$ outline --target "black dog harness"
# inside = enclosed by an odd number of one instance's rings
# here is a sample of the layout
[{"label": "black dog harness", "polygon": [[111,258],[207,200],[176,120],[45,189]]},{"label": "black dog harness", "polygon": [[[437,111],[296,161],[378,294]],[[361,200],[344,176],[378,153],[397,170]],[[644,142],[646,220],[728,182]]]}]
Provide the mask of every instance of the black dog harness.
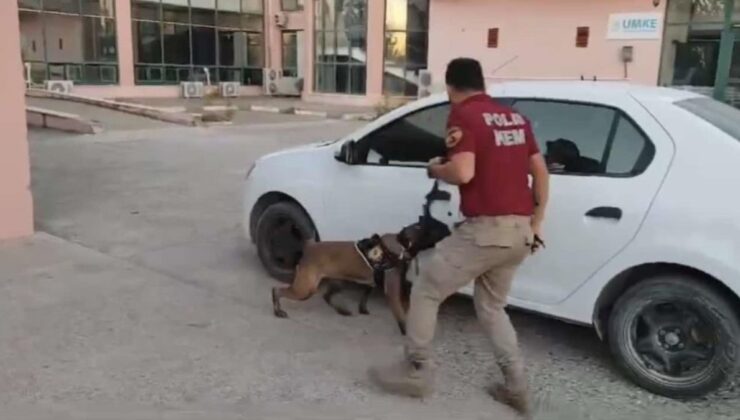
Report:
[{"label": "black dog harness", "polygon": [[[423,208],[423,213],[418,222],[404,228],[395,236],[402,249],[400,254],[396,254],[387,247],[380,236],[376,234],[371,237],[356,242],[355,247],[363,259],[373,272],[374,281],[377,287],[383,287],[385,272],[396,267],[399,271],[404,282],[409,264],[419,252],[432,248],[440,241],[451,233],[448,226],[431,215],[430,208],[432,202],[438,200],[446,201],[450,199],[449,193],[439,189],[438,182],[435,182],[433,187],[426,197],[426,202]],[[410,230],[417,230],[416,241],[409,238],[404,233]]]}]

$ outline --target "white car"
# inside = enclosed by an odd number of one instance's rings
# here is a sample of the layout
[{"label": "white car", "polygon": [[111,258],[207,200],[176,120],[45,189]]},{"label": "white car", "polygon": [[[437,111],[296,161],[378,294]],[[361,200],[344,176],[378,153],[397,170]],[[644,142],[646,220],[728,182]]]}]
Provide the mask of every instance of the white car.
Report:
[{"label": "white car", "polygon": [[[683,91],[606,82],[516,82],[495,84],[488,93],[519,111],[531,121],[538,143],[551,168],[551,197],[543,233],[547,247],[525,261],[517,274],[510,297],[510,305],[572,322],[593,325],[601,338],[607,341],[620,367],[635,383],[657,393],[673,397],[700,396],[722,385],[736,371],[740,349],[740,131],[740,111],[706,97]],[[265,268],[275,277],[289,280],[305,239],[356,241],[376,233],[396,232],[419,218],[425,195],[433,185],[424,168],[429,159],[444,153],[444,135],[449,106],[446,95],[437,95],[406,105],[383,116],[346,137],[271,154],[258,160],[248,172],[244,188],[244,228],[255,244]],[[446,185],[453,198],[450,202],[435,203],[434,215],[450,224],[460,219],[457,189]]]}]

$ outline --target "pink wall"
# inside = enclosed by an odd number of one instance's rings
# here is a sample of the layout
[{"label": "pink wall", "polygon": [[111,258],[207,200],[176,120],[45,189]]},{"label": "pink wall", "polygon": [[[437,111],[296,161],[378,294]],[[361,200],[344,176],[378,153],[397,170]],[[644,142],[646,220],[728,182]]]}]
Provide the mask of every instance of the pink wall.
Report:
[{"label": "pink wall", "polygon": [[265,60],[266,65],[271,68],[282,68],[282,30],[305,30],[306,24],[305,11],[295,12],[286,12],[287,24],[284,28],[275,24],[274,18],[276,13],[281,13],[281,0],[265,0],[265,45],[266,47]]},{"label": "pink wall", "polygon": [[119,83],[121,87],[131,87],[135,86],[134,75],[134,60],[131,13],[131,1],[119,1],[116,1],[116,20],[117,42],[119,73]]},{"label": "pink wall", "polygon": [[0,78],[3,82],[3,93],[0,97],[0,128],[3,134],[0,140],[0,239],[5,239],[28,235],[33,232],[33,213],[30,186],[30,176],[26,124],[23,74],[19,47],[20,43],[20,32],[17,5],[17,1],[0,1],[0,62]]},{"label": "pink wall", "polygon": [[[632,81],[650,84],[657,84],[661,46],[661,40],[641,40],[619,41],[606,39],[609,13],[664,12],[666,0],[657,9],[650,0],[431,0],[429,64],[436,84],[442,80],[447,62],[455,57],[470,56],[481,60],[486,76],[491,76],[492,70],[510,60],[515,59],[495,74],[496,78],[559,78],[598,77],[604,79],[624,77],[624,65],[619,59],[620,48],[625,45],[634,45],[634,62],[629,65],[628,78]],[[590,26],[589,44],[587,48],[575,48],[576,30],[580,26]],[[499,28],[499,48],[487,49],[487,31],[495,27]]]}]

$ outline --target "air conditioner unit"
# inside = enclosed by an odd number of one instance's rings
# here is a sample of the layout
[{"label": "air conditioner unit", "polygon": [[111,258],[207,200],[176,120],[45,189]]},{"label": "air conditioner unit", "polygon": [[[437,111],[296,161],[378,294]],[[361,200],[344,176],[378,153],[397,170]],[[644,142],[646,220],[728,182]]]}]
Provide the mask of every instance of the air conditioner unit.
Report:
[{"label": "air conditioner unit", "polygon": [[282,71],[277,69],[265,68],[263,70],[263,86],[265,95],[273,95],[277,88],[276,83],[278,79],[282,78]]},{"label": "air conditioner unit", "polygon": [[202,98],[204,95],[204,82],[181,82],[181,93],[183,98]]},{"label": "air conditioner unit", "polygon": [[264,94],[271,96],[300,96],[303,89],[303,77],[283,77],[281,70],[271,69],[264,69]]},{"label": "air conditioner unit", "polygon": [[238,82],[221,82],[219,85],[220,96],[225,97],[238,97],[240,93],[240,88],[241,84]]},{"label": "air conditioner unit", "polygon": [[422,98],[430,96],[433,92],[432,91],[433,88],[432,83],[432,73],[428,70],[420,70],[418,78],[418,98]]},{"label": "air conditioner unit", "polygon": [[287,26],[288,22],[288,17],[286,14],[282,13],[275,13],[273,17],[275,25],[281,28],[283,28]]},{"label": "air conditioner unit", "polygon": [[46,90],[52,92],[66,94],[70,94],[72,90],[74,85],[73,81],[65,80],[46,80],[44,85]]},{"label": "air conditioner unit", "polygon": [[303,88],[303,77],[283,77],[278,79],[276,83],[276,87],[277,87],[275,95],[280,96],[301,96]]}]

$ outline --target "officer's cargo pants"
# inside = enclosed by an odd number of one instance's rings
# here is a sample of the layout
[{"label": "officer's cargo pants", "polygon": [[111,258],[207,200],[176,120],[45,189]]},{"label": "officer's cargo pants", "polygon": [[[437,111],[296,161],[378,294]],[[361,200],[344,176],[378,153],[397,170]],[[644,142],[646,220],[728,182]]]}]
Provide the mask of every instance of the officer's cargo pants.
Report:
[{"label": "officer's cargo pants", "polygon": [[515,271],[529,253],[532,236],[529,217],[520,216],[472,217],[453,230],[452,234],[436,246],[428,264],[424,264],[422,274],[412,287],[411,302],[407,319],[407,340],[406,353],[409,360],[423,364],[431,361],[430,347],[435,331],[439,306],[444,300],[475,279],[474,300],[477,316],[493,345],[494,355],[506,378],[506,384],[510,389],[517,390],[526,387],[523,364],[518,345],[516,333],[504,309]]}]

